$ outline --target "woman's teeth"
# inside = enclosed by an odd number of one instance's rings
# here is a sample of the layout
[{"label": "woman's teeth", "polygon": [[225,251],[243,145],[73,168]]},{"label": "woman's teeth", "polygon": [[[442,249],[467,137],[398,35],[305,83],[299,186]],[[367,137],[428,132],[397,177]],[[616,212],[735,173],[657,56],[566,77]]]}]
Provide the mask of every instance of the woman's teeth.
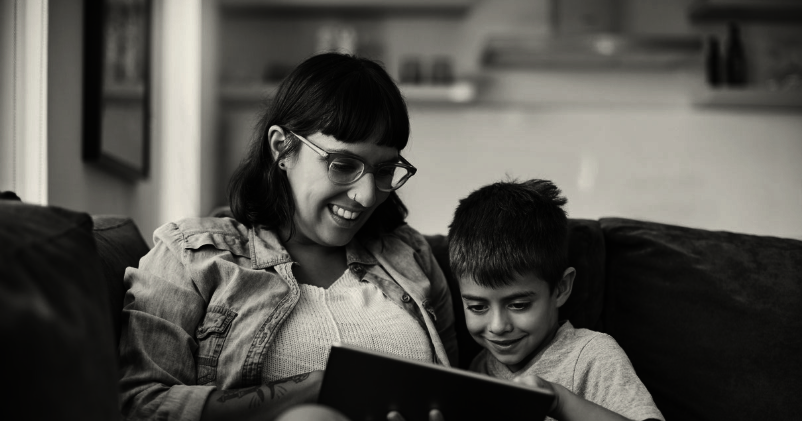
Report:
[{"label": "woman's teeth", "polygon": [[332,212],[345,219],[352,220],[357,219],[362,212],[355,212],[346,210],[341,208],[336,205],[331,205]]}]

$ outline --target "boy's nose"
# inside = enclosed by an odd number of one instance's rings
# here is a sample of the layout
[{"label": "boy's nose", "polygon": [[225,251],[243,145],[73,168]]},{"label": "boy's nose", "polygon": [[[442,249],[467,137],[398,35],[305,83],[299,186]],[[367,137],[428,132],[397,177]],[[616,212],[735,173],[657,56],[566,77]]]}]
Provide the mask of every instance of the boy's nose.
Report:
[{"label": "boy's nose", "polygon": [[505,312],[501,311],[497,311],[492,314],[490,323],[488,327],[490,332],[497,335],[502,334],[508,332],[512,330],[512,326]]}]

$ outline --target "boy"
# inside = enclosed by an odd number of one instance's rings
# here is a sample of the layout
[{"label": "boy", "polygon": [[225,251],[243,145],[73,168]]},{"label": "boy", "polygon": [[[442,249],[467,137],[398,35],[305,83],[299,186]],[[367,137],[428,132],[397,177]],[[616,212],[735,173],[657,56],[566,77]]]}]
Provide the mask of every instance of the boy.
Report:
[{"label": "boy", "polygon": [[525,182],[499,182],[479,189],[460,201],[449,229],[449,255],[452,272],[458,280],[468,329],[474,339],[484,348],[472,362],[470,370],[496,377],[550,389],[556,395],[549,416],[562,421],[581,420],[664,419],[647,390],[637,376],[628,358],[611,336],[585,329],[575,329],[570,322],[558,320],[558,310],[570,296],[576,271],[567,263],[567,217],[563,207],[566,203],[559,189],[548,180],[530,180]]}]

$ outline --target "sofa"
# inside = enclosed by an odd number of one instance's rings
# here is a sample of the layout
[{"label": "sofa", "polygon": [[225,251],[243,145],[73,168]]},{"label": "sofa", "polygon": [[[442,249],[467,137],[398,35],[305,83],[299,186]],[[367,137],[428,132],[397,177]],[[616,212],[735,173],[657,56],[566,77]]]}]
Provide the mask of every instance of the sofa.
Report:
[{"label": "sofa", "polygon": [[[622,347],[667,420],[711,420],[797,419],[802,413],[802,259],[802,240],[697,229],[624,218],[570,219],[570,262],[578,271],[572,296],[560,312],[576,326],[609,333]],[[66,419],[99,420],[119,419],[116,350],[124,289],[122,276],[127,266],[135,266],[149,248],[132,219],[122,216],[94,215],[0,199],[0,323],[3,341],[1,360],[7,363],[3,401],[22,409],[26,419]],[[456,285],[448,270],[447,237],[431,234],[426,238],[452,287],[461,356],[455,364],[464,369],[479,349],[467,332]]]}]

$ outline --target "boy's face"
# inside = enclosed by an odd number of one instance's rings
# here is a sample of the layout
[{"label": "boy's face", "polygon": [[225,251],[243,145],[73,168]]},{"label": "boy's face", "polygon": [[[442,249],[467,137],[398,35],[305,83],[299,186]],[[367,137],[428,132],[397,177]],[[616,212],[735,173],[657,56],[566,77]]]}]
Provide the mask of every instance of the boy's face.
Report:
[{"label": "boy's face", "polygon": [[[558,309],[565,301],[571,290],[574,272],[572,268],[566,271],[566,276],[551,294],[548,283],[532,273],[523,275],[517,274],[512,278],[510,285],[495,289],[480,286],[468,278],[459,280],[460,291],[464,306],[467,326],[468,330],[476,341],[513,372],[517,371],[526,365],[552,338],[558,327]],[[567,292],[564,287],[566,277],[570,278]]]}]

